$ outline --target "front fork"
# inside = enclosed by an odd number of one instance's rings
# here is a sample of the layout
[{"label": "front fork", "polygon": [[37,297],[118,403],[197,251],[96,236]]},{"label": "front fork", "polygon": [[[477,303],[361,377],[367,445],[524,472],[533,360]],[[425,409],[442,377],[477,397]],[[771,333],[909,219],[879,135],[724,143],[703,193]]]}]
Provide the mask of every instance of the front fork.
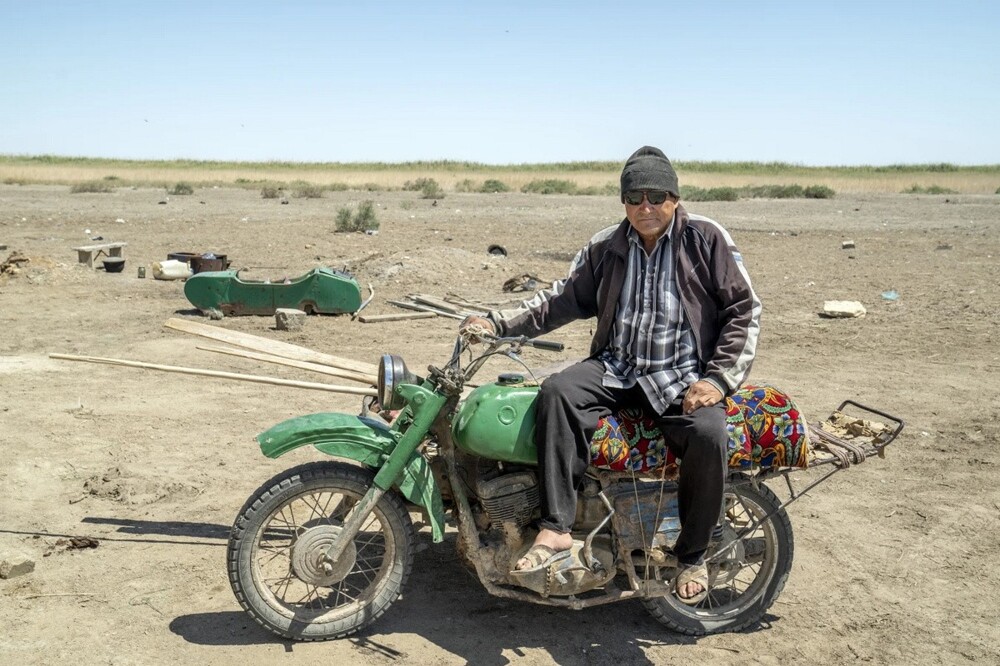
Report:
[{"label": "front fork", "polygon": [[446,396],[416,385],[405,384],[398,387],[397,392],[405,398],[413,413],[413,420],[374,478],[374,483],[359,503],[321,559],[321,565],[325,574],[330,575],[334,572],[334,565],[344,552],[348,544],[355,538],[363,523],[382,496],[396,483],[411,457],[426,435],[448,400]]}]

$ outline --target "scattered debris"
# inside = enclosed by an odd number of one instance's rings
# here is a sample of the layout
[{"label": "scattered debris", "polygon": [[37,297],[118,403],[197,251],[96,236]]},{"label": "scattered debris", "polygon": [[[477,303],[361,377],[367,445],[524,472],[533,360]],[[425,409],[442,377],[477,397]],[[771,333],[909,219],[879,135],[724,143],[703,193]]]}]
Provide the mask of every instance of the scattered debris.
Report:
[{"label": "scattered debris", "polygon": [[161,280],[170,280],[187,279],[193,275],[189,264],[183,261],[171,259],[152,263],[152,271],[154,279]]},{"label": "scattered debris", "polygon": [[821,315],[828,318],[857,318],[865,316],[866,310],[862,303],[856,301],[825,301],[823,310]]},{"label": "scattered debris", "polygon": [[61,538],[57,540],[43,553],[43,557],[47,557],[54,553],[72,550],[94,549],[98,547],[100,542],[97,538],[83,536],[85,537],[77,537]]},{"label": "scattered debris", "polygon": [[0,276],[5,275],[9,275],[14,276],[19,274],[23,269],[22,265],[30,262],[30,258],[15,250],[8,257],[0,266]]},{"label": "scattered debris", "polygon": [[275,312],[275,321],[277,330],[288,331],[298,331],[303,329],[307,315],[304,311],[292,308],[277,308]]},{"label": "scattered debris", "polygon": [[899,293],[895,290],[889,290],[881,293],[881,297],[885,300],[890,301],[897,301],[899,298]]},{"label": "scattered debris", "polygon": [[543,280],[535,276],[528,274],[523,274],[518,276],[511,278],[504,282],[502,287],[504,292],[534,292],[540,289],[547,288],[552,286],[552,282]]},{"label": "scattered debris", "polygon": [[31,573],[35,567],[35,562],[24,554],[11,552],[5,552],[0,557],[0,578],[4,579],[8,579]]},{"label": "scattered debris", "polygon": [[856,246],[854,241],[852,240],[844,240],[846,241],[842,241],[842,249],[854,249]]},{"label": "scattered debris", "polygon": [[821,422],[821,429],[841,439],[850,440],[855,443],[878,443],[883,436],[892,432],[893,428],[883,423],[854,417],[839,411],[834,411],[828,419]]}]

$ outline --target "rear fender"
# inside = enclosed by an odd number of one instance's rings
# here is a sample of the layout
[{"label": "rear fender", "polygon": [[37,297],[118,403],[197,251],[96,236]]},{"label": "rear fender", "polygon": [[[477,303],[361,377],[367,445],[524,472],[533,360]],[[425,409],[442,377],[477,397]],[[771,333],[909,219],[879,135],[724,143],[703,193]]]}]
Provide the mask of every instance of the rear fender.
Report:
[{"label": "rear fender", "polygon": [[[292,450],[309,445],[328,455],[353,460],[377,471],[395,447],[401,433],[374,419],[338,413],[319,413],[295,417],[279,423],[256,437],[262,452],[268,458],[276,458]],[[434,542],[442,542],[444,533],[444,513],[440,489],[427,460],[417,452],[413,452],[396,484],[403,497],[427,509]]]}]

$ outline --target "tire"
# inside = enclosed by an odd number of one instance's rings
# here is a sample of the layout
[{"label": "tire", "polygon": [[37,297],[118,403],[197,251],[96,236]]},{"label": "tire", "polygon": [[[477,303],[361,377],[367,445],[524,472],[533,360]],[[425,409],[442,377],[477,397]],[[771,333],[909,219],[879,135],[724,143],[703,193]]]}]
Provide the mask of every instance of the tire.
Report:
[{"label": "tire", "polygon": [[281,473],[265,483],[246,501],[232,528],[227,554],[228,576],[237,601],[259,625],[283,638],[304,641],[330,640],[352,634],[378,619],[399,596],[411,569],[413,554],[413,527],[404,504],[397,494],[388,491],[378,502],[331,572],[321,570],[318,558],[335,539],[345,518],[373,484],[374,475],[365,469],[336,461],[304,464]]},{"label": "tire", "polygon": [[[731,541],[752,516],[758,520],[774,512],[766,522],[758,526],[739,543],[729,547],[727,555],[718,560],[720,566],[709,566],[711,589],[708,596],[697,605],[686,605],[673,595],[643,600],[644,606],[653,617],[673,631],[690,635],[701,635],[739,631],[757,623],[778,597],[784,586],[791,569],[794,549],[792,526],[776,495],[761,483],[756,489],[748,479],[740,479],[727,487],[725,498],[725,518],[721,542],[723,546]],[[661,578],[672,576],[674,570],[661,570],[654,573]]]}]

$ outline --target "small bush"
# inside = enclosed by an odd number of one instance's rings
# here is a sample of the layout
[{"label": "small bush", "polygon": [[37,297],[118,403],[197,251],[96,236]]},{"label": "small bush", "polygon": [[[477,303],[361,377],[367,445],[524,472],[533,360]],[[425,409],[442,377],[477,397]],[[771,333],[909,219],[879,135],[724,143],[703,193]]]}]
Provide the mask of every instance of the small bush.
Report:
[{"label": "small bush", "polygon": [[378,229],[379,223],[376,218],[373,201],[363,201],[359,206],[357,211],[353,213],[349,207],[339,208],[336,218],[336,232],[346,232],[365,231]]},{"label": "small bush", "polygon": [[1000,188],[999,186],[995,192],[995,194],[1000,194]]},{"label": "small bush", "polygon": [[14,177],[8,177],[4,179],[3,183],[9,185],[24,185],[28,183],[28,180],[24,178]]},{"label": "small bush", "polygon": [[821,199],[827,199],[835,197],[835,191],[827,186],[819,185],[812,185],[804,188],[803,195],[806,198]]},{"label": "small bush", "polygon": [[737,201],[740,197],[740,192],[736,188],[730,187],[719,187],[706,189],[690,186],[686,187],[682,187],[681,195],[683,200],[694,201]]},{"label": "small bush", "polygon": [[749,198],[771,198],[775,199],[798,198],[802,198],[804,190],[800,185],[766,185],[764,186],[750,186],[743,188],[743,194]]},{"label": "small bush", "polygon": [[369,182],[361,186],[362,191],[374,192],[383,191],[387,189],[380,184],[376,183]]},{"label": "small bush", "polygon": [[510,188],[506,184],[499,180],[493,179],[486,179],[479,189],[479,192],[484,193],[498,193],[510,191]]},{"label": "small bush", "polygon": [[590,186],[578,189],[572,194],[578,195],[601,196],[613,195],[618,196],[620,192],[620,186],[613,183],[608,183],[602,186]]},{"label": "small bush", "polygon": [[274,186],[264,186],[261,191],[261,197],[264,199],[275,199],[281,197],[281,188]]},{"label": "small bush", "polygon": [[405,200],[401,202],[400,207],[404,210],[411,210],[414,206],[414,202],[409,200]]},{"label": "small bush", "polygon": [[117,181],[121,180],[118,176],[114,175],[108,175],[103,178],[103,180],[108,181]]},{"label": "small bush", "polygon": [[534,180],[521,187],[521,192],[525,193],[546,194],[574,194],[577,189],[576,184],[572,181],[556,179],[546,179],[542,180]]},{"label": "small bush", "polygon": [[368,200],[361,203],[357,212],[354,218],[354,226],[360,231],[374,230],[378,228],[379,224],[376,218],[373,201]]},{"label": "small bush", "polygon": [[402,187],[403,191],[422,191],[426,186],[431,185],[438,187],[437,182],[432,178],[427,178],[423,177],[412,181],[406,181]]},{"label": "small bush", "polygon": [[338,210],[336,218],[336,231],[340,232],[353,231],[352,224],[352,212],[350,208],[346,207],[343,207]]},{"label": "small bush", "polygon": [[479,191],[474,180],[470,179],[464,179],[455,184],[455,191],[458,192],[469,193]]},{"label": "small bush", "polygon": [[293,195],[297,198],[322,198],[324,189],[323,187],[311,184],[302,184],[294,191]]},{"label": "small bush", "polygon": [[332,191],[347,191],[350,187],[345,183],[337,183],[333,183],[327,186],[326,185],[326,189]]},{"label": "small bush", "polygon": [[195,192],[193,186],[188,183],[184,182],[179,182],[174,185],[174,187],[168,190],[168,194],[173,195],[191,195]]},{"label": "small bush", "polygon": [[442,199],[446,196],[443,191],[435,180],[427,178],[421,189],[421,198],[426,199]]},{"label": "small bush", "polygon": [[915,184],[908,189],[900,192],[904,194],[929,194],[933,195],[948,194],[959,194],[956,190],[935,185],[924,187]]},{"label": "small bush", "polygon": [[89,181],[75,184],[71,187],[70,192],[73,193],[110,193],[114,192],[114,188],[106,182],[100,181]]}]

